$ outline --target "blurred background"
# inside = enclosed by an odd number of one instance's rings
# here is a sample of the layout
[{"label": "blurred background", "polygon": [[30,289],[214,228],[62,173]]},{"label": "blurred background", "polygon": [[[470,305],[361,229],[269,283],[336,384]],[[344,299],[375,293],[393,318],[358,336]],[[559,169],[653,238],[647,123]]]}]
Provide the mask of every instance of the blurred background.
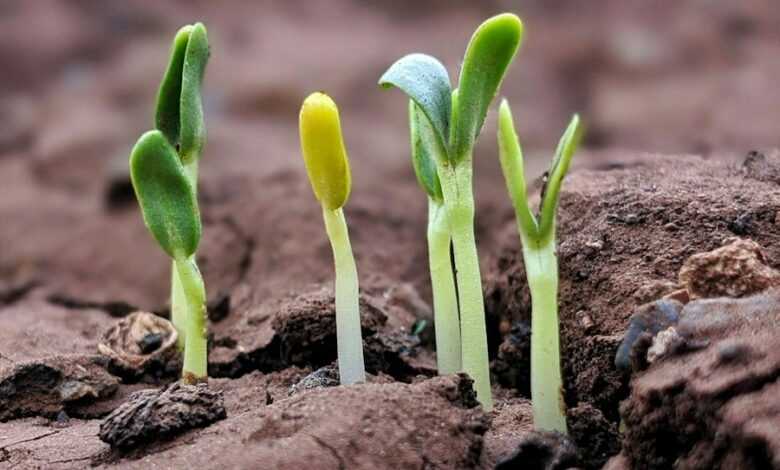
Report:
[{"label": "blurred background", "polygon": [[[313,90],[325,90],[339,103],[355,178],[354,199],[406,205],[424,220],[424,197],[415,191],[409,157],[405,99],[396,91],[382,91],[375,85],[379,76],[395,60],[408,52],[424,52],[440,58],[455,80],[468,38],[481,21],[504,10],[519,13],[526,26],[524,43],[501,91],[511,102],[532,175],[540,175],[572,112],[580,112],[589,127],[584,151],[575,159],[579,166],[610,165],[659,153],[694,154],[737,161],[750,150],[776,147],[780,138],[780,11],[775,0],[537,1],[394,0],[136,1],[4,1],[0,1],[0,258],[0,281],[7,287],[33,282],[50,286],[52,294],[92,302],[126,302],[156,306],[165,301],[167,265],[144,232],[126,185],[127,154],[139,134],[151,127],[156,89],[165,67],[171,39],[180,26],[199,20],[207,24],[212,51],[204,88],[208,144],[203,156],[204,205],[216,205],[233,197],[230,188],[252,193],[239,204],[295,208],[288,194],[268,188],[283,180],[305,192],[303,167],[298,148],[297,113],[302,99]],[[497,160],[494,109],[490,113],[475,157],[477,197],[510,215]],[[223,246],[226,257],[234,243],[229,239],[206,242]],[[243,224],[244,233],[256,231],[259,218]],[[313,198],[305,200],[307,214],[317,214]],[[231,183],[251,175],[252,184]],[[219,285],[220,274],[205,268]],[[310,233],[319,237],[319,219]],[[358,252],[368,246],[358,238]],[[134,209],[112,212],[114,206]],[[263,217],[258,211],[244,218]]]}]

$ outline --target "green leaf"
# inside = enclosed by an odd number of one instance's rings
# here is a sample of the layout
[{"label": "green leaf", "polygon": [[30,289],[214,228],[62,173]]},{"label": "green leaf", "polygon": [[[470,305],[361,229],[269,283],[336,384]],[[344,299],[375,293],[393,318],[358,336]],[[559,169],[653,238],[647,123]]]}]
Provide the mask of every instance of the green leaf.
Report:
[{"label": "green leaf", "polygon": [[201,94],[201,87],[206,66],[210,53],[206,29],[202,23],[196,23],[192,29],[186,50],[182,72],[180,106],[180,146],[179,150],[183,163],[187,164],[198,159],[205,141],[205,130]]},{"label": "green leaf", "polygon": [[164,75],[158,91],[155,120],[155,127],[162,132],[172,145],[176,146],[179,142],[180,114],[180,103],[182,76],[187,46],[193,28],[190,24],[181,28],[175,36],[171,49],[168,67]]},{"label": "green leaf", "polygon": [[406,93],[419,107],[431,123],[442,148],[446,151],[449,138],[449,122],[452,108],[451,97],[451,87],[448,74],[444,66],[436,59],[428,55],[416,53],[404,56],[389,67],[379,80],[379,84],[386,88],[394,86]]},{"label": "green leaf", "polygon": [[518,137],[516,133],[511,110],[507,101],[502,100],[499,110],[498,142],[500,161],[508,190],[514,206],[519,227],[526,237],[534,239],[538,236],[538,225],[528,203],[526,182],[524,174],[524,166],[523,157]]},{"label": "green leaf", "polygon": [[572,158],[578,147],[584,132],[579,116],[574,114],[557,147],[556,154],[549,172],[549,177],[541,207],[540,222],[540,237],[546,238],[552,235],[555,225],[555,219],[561,185],[570,165]]},{"label": "green leaf", "polygon": [[154,130],[144,133],[134,147],[130,156],[130,168],[131,180],[142,211],[144,222],[163,250],[174,259],[186,258],[195,253],[201,236],[201,225],[198,205],[194,191],[178,155],[161,131]]},{"label": "green leaf", "polygon": [[443,202],[441,183],[438,176],[435,152],[432,147],[438,144],[430,140],[435,139],[432,128],[428,120],[413,100],[409,100],[409,117],[413,167],[419,184],[433,200]]},{"label": "green leaf", "polygon": [[505,13],[486,20],[475,32],[467,48],[459,80],[459,98],[457,104],[453,109],[450,140],[450,156],[456,163],[470,155],[475,141],[480,132],[490,104],[497,92],[509,65],[512,61],[521,43],[523,31],[523,24],[516,15]]}]

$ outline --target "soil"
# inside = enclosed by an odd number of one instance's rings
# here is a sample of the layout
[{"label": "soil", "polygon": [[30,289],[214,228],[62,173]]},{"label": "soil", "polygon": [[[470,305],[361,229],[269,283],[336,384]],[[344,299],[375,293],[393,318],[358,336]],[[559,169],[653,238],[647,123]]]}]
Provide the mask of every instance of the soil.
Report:
[{"label": "soil", "polygon": [[[532,455],[544,455],[537,468],[670,468],[780,468],[778,395],[777,298],[763,293],[780,266],[780,153],[771,150],[780,134],[780,95],[776,91],[779,10],[768,2],[663,2],[653,6],[610,0],[586,8],[574,1],[530,2],[519,11],[527,27],[526,43],[502,90],[513,104],[530,175],[539,176],[571,112],[579,111],[589,123],[588,137],[563,188],[558,219],[563,364],[570,442],[534,433],[529,398],[530,302],[513,214],[495,155],[495,115],[491,112],[475,155],[476,230],[482,263],[496,408],[488,414],[476,404],[466,376],[436,377],[425,238],[426,201],[411,172],[403,98],[374,86],[381,71],[401,54],[417,50],[438,55],[454,75],[470,30],[488,15],[517,7],[513,2],[337,2],[194,3],[186,5],[129,1],[107,7],[99,2],[7,2],[0,7],[0,61],[6,65],[0,85],[0,469],[177,468],[208,463],[225,468],[427,468],[530,468]],[[149,443],[147,428],[130,449],[114,450],[99,437],[104,418],[141,397],[160,396],[175,382],[177,366],[157,361],[151,370],[129,370],[97,352],[108,331],[138,309],[166,318],[170,263],[145,230],[128,183],[126,156],[135,138],[147,128],[172,31],[195,18],[208,24],[213,50],[204,93],[209,137],[201,168],[200,195],[204,235],[197,255],[209,296],[209,390],[221,398],[225,417],[215,408],[175,418],[177,432]],[[334,387],[335,334],[332,253],[299,156],[296,120],[301,97],[322,88],[339,101],[355,185],[345,210],[361,280],[361,308],[369,384]],[[747,273],[700,282],[692,296],[679,272],[689,257],[725,246],[735,235],[758,246]],[[682,305],[680,319],[653,329],[638,324],[631,367],[615,367],[617,351],[635,318],[664,296]],[[712,296],[747,296],[759,292],[762,321],[743,320],[749,309]],[[648,352],[666,337],[679,343],[650,363]],[[724,329],[718,310],[742,313]],[[689,272],[707,271],[711,265],[704,254]],[[119,341],[136,356],[141,345]],[[537,200],[542,183],[538,178],[530,187]],[[721,289],[742,283],[740,293]]]}]

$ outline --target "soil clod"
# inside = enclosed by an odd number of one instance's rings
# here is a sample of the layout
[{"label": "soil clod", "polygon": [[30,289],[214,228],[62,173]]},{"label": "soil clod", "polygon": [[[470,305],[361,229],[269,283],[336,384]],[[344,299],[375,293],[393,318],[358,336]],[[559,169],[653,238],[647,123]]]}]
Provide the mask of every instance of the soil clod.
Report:
[{"label": "soil clod", "polygon": [[55,356],[19,364],[4,370],[0,370],[0,421],[29,416],[42,416],[55,420],[61,412],[67,411],[68,415],[79,417],[95,417],[88,406],[95,402],[107,398],[115,393],[118,387],[118,380],[106,371],[103,361],[97,356],[77,355],[79,356]]},{"label": "soil clod", "polygon": [[143,390],[133,393],[127,401],[115,410],[101,423],[99,435],[100,439],[117,449],[126,450],[154,441],[168,439],[187,430],[207,426],[226,417],[226,413],[221,392],[209,389],[206,384],[188,385],[177,382],[162,389]]}]

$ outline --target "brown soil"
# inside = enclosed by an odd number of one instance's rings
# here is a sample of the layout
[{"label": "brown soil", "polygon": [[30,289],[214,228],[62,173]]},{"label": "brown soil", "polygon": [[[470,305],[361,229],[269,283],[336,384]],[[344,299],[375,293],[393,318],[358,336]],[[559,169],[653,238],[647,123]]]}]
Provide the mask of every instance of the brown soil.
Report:
[{"label": "brown soil", "polygon": [[[517,7],[513,2],[285,2],[173,4],[129,1],[106,7],[98,2],[7,2],[0,7],[0,121],[0,468],[37,469],[176,467],[213,462],[224,467],[322,468],[491,468],[523,447],[569,458],[565,448],[530,433],[532,420],[528,392],[529,301],[513,216],[496,159],[494,115],[490,115],[476,154],[477,233],[483,268],[497,406],[490,414],[475,407],[465,378],[435,376],[425,240],[426,202],[410,171],[404,101],[398,93],[377,91],[375,82],[384,67],[405,52],[422,51],[438,55],[454,75],[469,33],[485,16]],[[636,308],[678,289],[678,271],[689,255],[716,249],[734,234],[759,243],[770,266],[779,268],[780,157],[768,151],[740,163],[747,151],[777,145],[780,104],[776,90],[778,9],[763,0],[699,5],[694,2],[665,2],[651,7],[612,0],[586,7],[569,0],[523,5],[528,38],[502,92],[514,104],[530,175],[539,175],[570,113],[578,110],[590,123],[586,149],[576,156],[577,169],[565,182],[559,217],[562,337],[570,434],[577,447],[576,465],[596,469],[622,450],[610,465],[662,466],[678,455],[695,464],[776,466],[776,377],[701,404],[706,419],[726,430],[713,455],[695,451],[713,440],[707,431],[665,454],[643,410],[664,417],[692,400],[690,392],[656,410],[644,394],[663,389],[657,374],[681,377],[688,357],[709,368],[714,346],[666,359],[631,377],[614,366],[615,353]],[[126,175],[127,152],[138,134],[147,128],[171,33],[194,18],[206,21],[214,50],[204,89],[209,138],[202,165],[200,199],[205,233],[197,256],[209,291],[211,389],[223,395],[226,419],[121,453],[99,440],[100,421],[138,391],[161,389],[175,379],[175,368],[156,367],[152,373],[121,373],[96,352],[105,332],[137,308],[166,316],[170,265],[143,227]],[[331,251],[298,154],[296,116],[303,95],[324,88],[340,103],[355,183],[346,212],[361,279],[363,326],[370,383],[353,387],[293,387],[310,373],[335,361]],[[627,434],[619,437],[620,400],[638,403]],[[696,414],[668,426],[704,428]],[[712,375],[728,381],[734,366],[711,367]],[[668,158],[624,149],[673,152]],[[422,320],[428,323],[419,336],[411,335]],[[693,379],[682,390],[699,392]]]}]

